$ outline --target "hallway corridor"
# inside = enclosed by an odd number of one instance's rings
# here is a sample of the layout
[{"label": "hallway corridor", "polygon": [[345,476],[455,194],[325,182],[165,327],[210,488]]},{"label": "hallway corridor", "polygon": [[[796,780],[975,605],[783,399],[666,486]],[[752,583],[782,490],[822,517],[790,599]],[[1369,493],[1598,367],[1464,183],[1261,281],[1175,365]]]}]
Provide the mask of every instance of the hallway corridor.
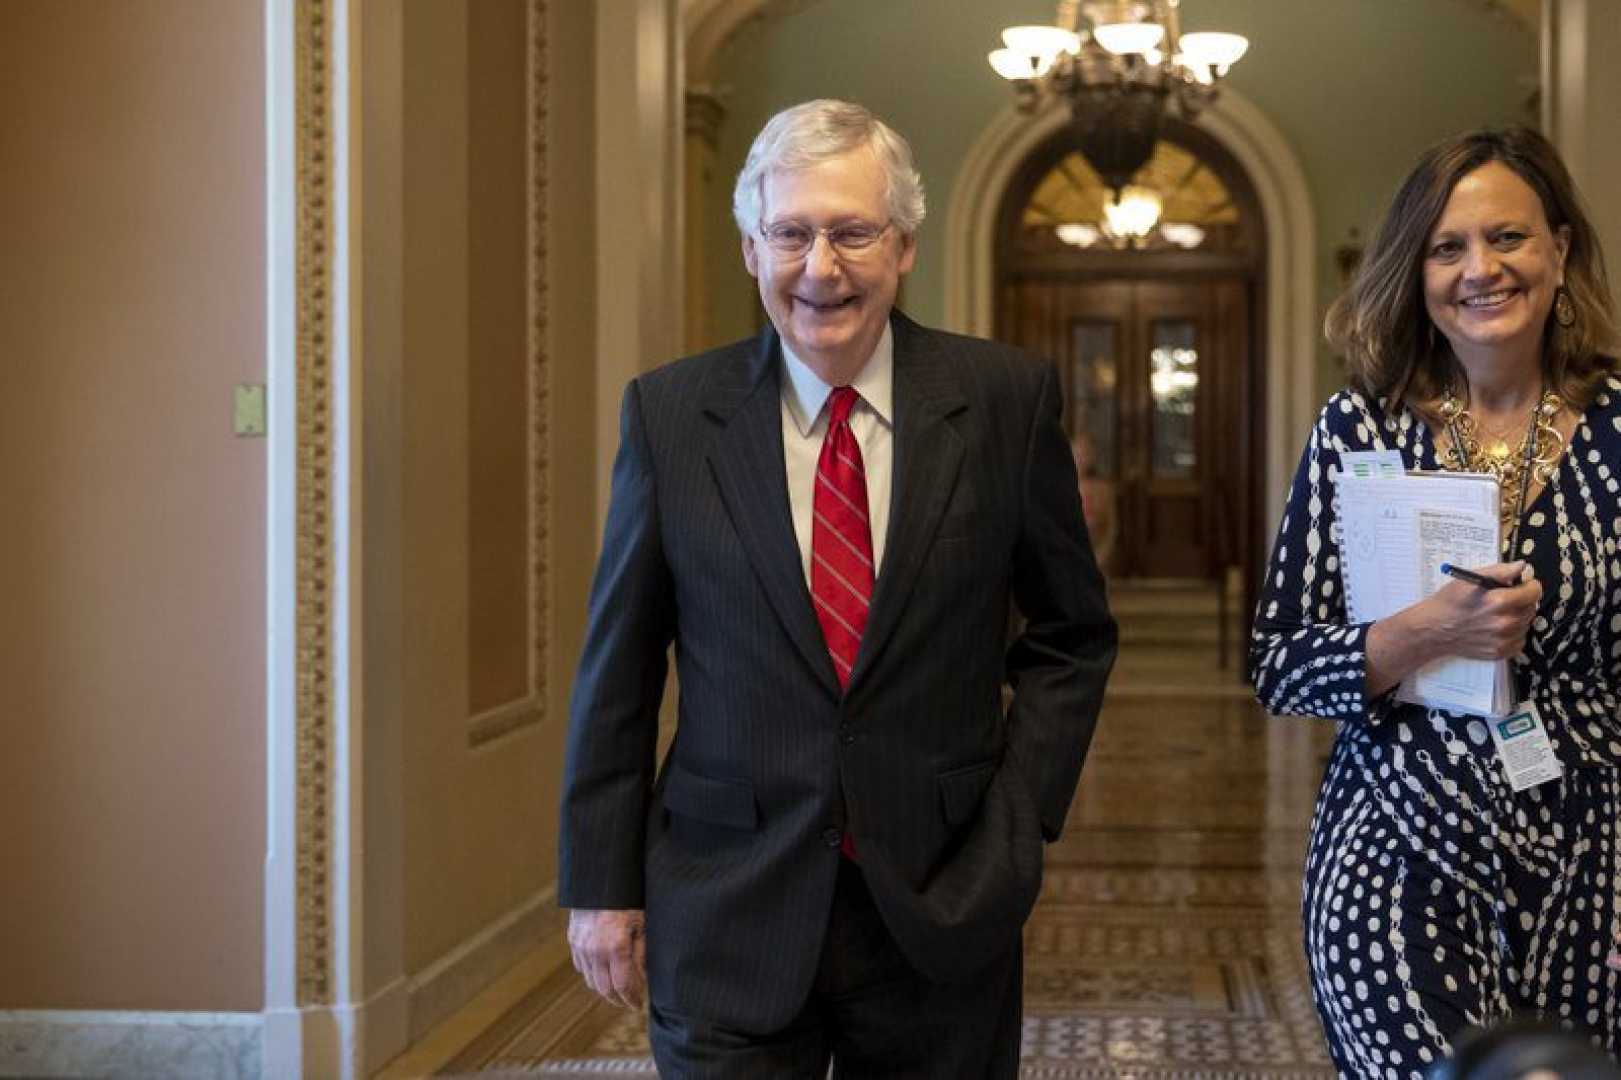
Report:
[{"label": "hallway corridor", "polygon": [[[1049,848],[1044,890],[1026,934],[1026,1009],[1022,1075],[1029,1080],[1084,1078],[1312,1078],[1332,1076],[1308,996],[1298,928],[1299,880],[1311,807],[1331,733],[1329,726],[1267,720],[1230,667],[1217,666],[1214,595],[1116,589],[1114,599],[1122,624],[1123,651],[1064,839]],[[642,1018],[596,1002],[566,965],[503,1014],[441,1071],[441,1075],[564,1077],[592,1075],[652,1076]]]}]

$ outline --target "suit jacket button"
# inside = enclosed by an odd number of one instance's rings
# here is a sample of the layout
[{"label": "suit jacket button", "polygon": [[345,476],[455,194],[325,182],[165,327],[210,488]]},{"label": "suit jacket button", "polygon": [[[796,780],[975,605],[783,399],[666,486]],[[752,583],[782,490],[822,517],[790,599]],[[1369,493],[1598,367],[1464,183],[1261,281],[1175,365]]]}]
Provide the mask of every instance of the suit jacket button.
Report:
[{"label": "suit jacket button", "polygon": [[848,746],[853,745],[857,740],[857,734],[847,729],[840,732],[840,741],[843,745]]},{"label": "suit jacket button", "polygon": [[831,826],[823,830],[822,834],[822,839],[825,845],[830,848],[836,848],[840,846],[842,841],[842,836],[841,831],[837,828]]}]

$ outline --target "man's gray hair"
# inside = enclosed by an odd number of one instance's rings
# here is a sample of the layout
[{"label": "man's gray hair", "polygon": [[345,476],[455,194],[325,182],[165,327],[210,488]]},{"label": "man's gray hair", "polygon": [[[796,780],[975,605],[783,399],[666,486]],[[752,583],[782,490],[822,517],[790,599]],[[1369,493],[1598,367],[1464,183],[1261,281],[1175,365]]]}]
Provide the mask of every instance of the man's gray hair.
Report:
[{"label": "man's gray hair", "polygon": [[734,219],[743,234],[752,234],[762,222],[764,181],[769,173],[807,168],[865,146],[871,149],[885,173],[890,219],[902,234],[914,234],[926,215],[924,189],[908,141],[860,105],[832,99],[817,99],[791,107],[773,115],[755,139],[737,179],[733,200]]}]

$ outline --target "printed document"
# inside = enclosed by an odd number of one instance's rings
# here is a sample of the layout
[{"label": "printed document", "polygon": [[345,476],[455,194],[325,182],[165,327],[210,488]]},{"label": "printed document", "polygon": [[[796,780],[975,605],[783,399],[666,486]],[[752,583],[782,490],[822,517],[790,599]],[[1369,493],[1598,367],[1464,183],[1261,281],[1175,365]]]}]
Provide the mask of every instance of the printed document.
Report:
[{"label": "printed document", "polygon": [[[1342,574],[1349,617],[1357,623],[1382,619],[1426,597],[1450,580],[1439,570],[1443,562],[1471,569],[1500,561],[1499,489],[1496,479],[1486,474],[1454,472],[1417,472],[1394,476],[1384,470],[1346,467],[1336,477],[1337,506],[1342,536]],[[1439,660],[1412,674],[1397,690],[1397,698],[1431,707],[1479,715],[1502,716],[1514,709],[1508,662],[1451,657]]]}]

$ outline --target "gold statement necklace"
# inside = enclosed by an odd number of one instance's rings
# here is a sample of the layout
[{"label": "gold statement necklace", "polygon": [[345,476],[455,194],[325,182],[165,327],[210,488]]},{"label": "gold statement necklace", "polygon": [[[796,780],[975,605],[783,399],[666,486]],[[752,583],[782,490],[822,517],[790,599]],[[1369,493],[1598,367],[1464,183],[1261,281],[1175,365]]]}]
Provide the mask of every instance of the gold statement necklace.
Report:
[{"label": "gold statement necklace", "polygon": [[1451,460],[1441,462],[1454,470],[1485,473],[1497,478],[1500,490],[1500,517],[1506,530],[1517,527],[1531,482],[1546,484],[1556,471],[1566,441],[1554,422],[1564,403],[1556,392],[1546,390],[1533,407],[1520,446],[1516,449],[1508,438],[1487,434],[1483,442],[1480,427],[1448,386],[1438,406],[1451,446]]}]

